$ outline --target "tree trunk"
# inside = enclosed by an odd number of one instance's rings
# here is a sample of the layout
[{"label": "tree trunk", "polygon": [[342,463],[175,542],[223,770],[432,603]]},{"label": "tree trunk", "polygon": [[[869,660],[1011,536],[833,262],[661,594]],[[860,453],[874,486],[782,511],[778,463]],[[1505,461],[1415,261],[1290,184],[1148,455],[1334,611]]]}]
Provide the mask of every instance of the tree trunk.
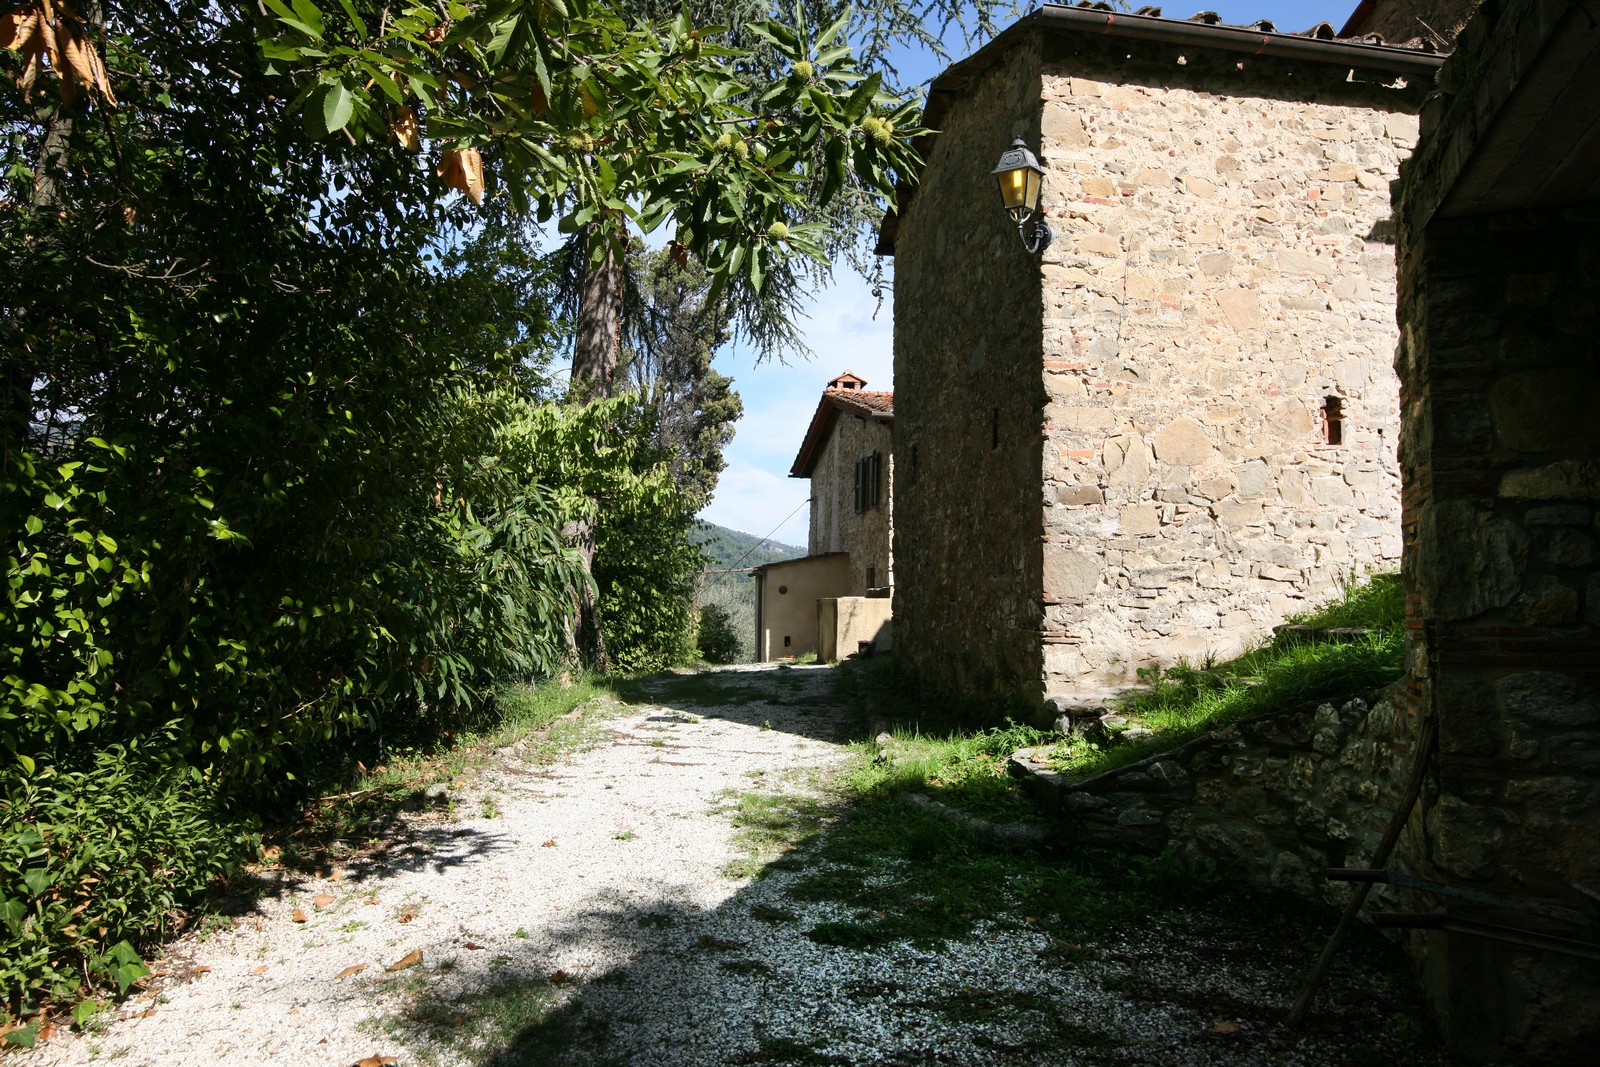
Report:
[{"label": "tree trunk", "polygon": [[[585,267],[581,284],[577,327],[571,376],[571,388],[574,396],[584,401],[611,397],[615,389],[615,375],[619,357],[623,290],[623,265],[601,223],[591,223],[586,230]],[[605,258],[597,264],[587,256],[597,241],[607,244]]]},{"label": "tree trunk", "polygon": [[[570,383],[571,397],[585,403],[611,397],[615,391],[615,376],[619,358],[623,293],[623,265],[601,223],[590,223],[585,232],[584,264]],[[603,638],[599,607],[591,586],[585,585],[576,599],[572,629],[576,650],[583,661],[596,670],[605,670],[610,664]],[[596,520],[570,524],[566,534],[581,556],[585,573],[592,576],[596,547],[596,523],[604,518],[597,515]],[[596,241],[606,243],[605,257],[597,264],[588,256]]]}]

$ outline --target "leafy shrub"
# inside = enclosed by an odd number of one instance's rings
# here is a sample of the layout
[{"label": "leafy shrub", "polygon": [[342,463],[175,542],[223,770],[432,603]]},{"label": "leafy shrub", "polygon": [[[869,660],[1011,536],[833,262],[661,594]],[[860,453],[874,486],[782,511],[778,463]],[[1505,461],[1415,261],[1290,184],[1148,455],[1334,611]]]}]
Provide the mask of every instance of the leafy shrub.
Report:
[{"label": "leafy shrub", "polygon": [[213,789],[201,778],[167,764],[160,749],[176,740],[176,727],[137,744],[113,745],[94,753],[80,770],[58,765],[12,782],[0,802],[0,990],[5,1012],[16,1018],[33,1012],[45,1003],[72,999],[84,980],[123,991],[144,972],[135,950],[169,929],[179,907],[257,850],[258,842],[244,822],[221,813]]},{"label": "leafy shrub", "polygon": [[697,639],[699,651],[702,658],[713,664],[726,664],[736,662],[741,650],[741,642],[733,627],[728,611],[716,604],[706,604],[700,609]]}]

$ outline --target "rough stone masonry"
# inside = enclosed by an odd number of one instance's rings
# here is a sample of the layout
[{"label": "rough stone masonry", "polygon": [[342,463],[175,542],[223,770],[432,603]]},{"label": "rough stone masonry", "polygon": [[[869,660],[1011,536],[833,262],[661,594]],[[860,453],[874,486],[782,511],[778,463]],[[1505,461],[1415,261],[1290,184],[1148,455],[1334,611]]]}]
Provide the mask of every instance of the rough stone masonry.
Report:
[{"label": "rough stone masonry", "polygon": [[[1415,140],[1422,79],[1353,73],[1349,64],[1243,57],[1237,52],[1082,34],[1041,24],[948,71],[924,179],[896,227],[897,524],[897,613],[902,657],[938,689],[1006,693],[1023,702],[1084,687],[1131,681],[1141,666],[1232,655],[1290,614],[1334,593],[1341,577],[1397,567],[1400,553],[1394,253],[1388,186]],[[1054,241],[1040,262],[1026,255],[991,200],[987,170],[1013,135],[1039,145]],[[972,633],[994,634],[991,648],[972,650]]]}]

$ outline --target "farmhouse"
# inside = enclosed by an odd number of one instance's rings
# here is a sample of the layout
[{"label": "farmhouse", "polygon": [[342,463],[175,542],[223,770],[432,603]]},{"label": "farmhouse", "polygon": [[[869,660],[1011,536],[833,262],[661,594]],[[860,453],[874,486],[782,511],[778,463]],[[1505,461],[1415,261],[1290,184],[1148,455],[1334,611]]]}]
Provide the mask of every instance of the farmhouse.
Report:
[{"label": "farmhouse", "polygon": [[808,556],[757,569],[757,658],[764,660],[813,652],[826,661],[868,650],[883,651],[891,647],[890,611],[893,580],[892,523],[893,467],[891,445],[894,393],[867,390],[867,381],[847,371],[827,383],[791,470],[791,476],[811,480]]},{"label": "farmhouse", "polygon": [[[882,229],[880,251],[895,256],[896,508],[895,593],[897,654],[930,690],[1040,707],[1042,697],[1131,681],[1140,667],[1233,654],[1354,572],[1396,568],[1401,557],[1394,256],[1388,189],[1417,134],[1417,111],[1441,58],[1417,48],[1338,39],[1326,23],[1302,34],[1192,20],[1046,5],[934,80],[926,108],[925,170]],[[1043,172],[1043,211],[1055,239],[1032,255],[995,201],[994,162],[1016,138],[1037,149]]]}]

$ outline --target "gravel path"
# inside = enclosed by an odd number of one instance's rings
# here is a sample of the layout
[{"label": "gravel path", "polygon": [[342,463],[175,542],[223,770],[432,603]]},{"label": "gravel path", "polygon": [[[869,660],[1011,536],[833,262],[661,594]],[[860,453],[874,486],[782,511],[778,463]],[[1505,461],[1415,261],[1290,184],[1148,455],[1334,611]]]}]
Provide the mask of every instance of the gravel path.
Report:
[{"label": "gravel path", "polygon": [[[807,792],[849,757],[827,667],[739,672],[731,681],[766,694],[725,706],[632,705],[604,723],[603,742],[550,768],[533,768],[512,752],[460,790],[453,815],[418,815],[387,856],[348,863],[334,879],[287,877],[230,929],[187,935],[156,968],[167,973],[98,1032],[61,1035],[19,1061],[31,1067],[111,1062],[130,1065],[579,1064],[715,1065],[898,1064],[1343,1064],[1356,1045],[1389,1062],[1382,1006],[1348,1007],[1306,1035],[1288,1035],[1274,1025],[1312,948],[1276,945],[1239,953],[1235,940],[1207,948],[1208,916],[1173,913],[1099,946],[1083,964],[1052,933],[1006,921],[934,951],[901,944],[867,952],[816,944],[803,935],[816,922],[849,917],[844,903],[798,903],[783,893],[797,872],[776,872],[754,883],[724,871],[742,855],[729,814],[730,797],[748,790]],[[1390,975],[1363,976],[1378,997],[1393,994]],[[1445,1063],[1407,1050],[1407,1063]],[[416,951],[421,963],[390,971]]]}]

